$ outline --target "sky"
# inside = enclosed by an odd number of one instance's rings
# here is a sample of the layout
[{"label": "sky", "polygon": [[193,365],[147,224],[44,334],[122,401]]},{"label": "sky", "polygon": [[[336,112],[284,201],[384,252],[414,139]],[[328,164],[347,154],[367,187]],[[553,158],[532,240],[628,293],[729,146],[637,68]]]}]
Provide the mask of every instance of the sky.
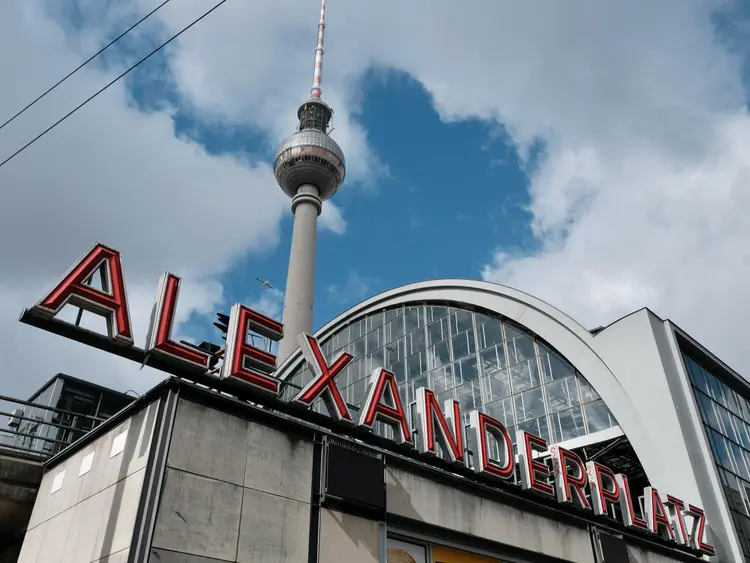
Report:
[{"label": "sky", "polygon": [[[353,304],[387,289],[420,280],[449,277],[485,279],[535,294],[592,329],[645,306],[678,324],[741,373],[750,374],[746,348],[750,269],[750,10],[735,0],[567,0],[379,1],[328,0],[323,97],[335,110],[333,136],[347,155],[348,180],[325,207],[319,223],[315,323],[320,326]],[[280,318],[292,224],[289,200],[276,185],[271,168],[276,146],[295,129],[296,107],[310,92],[319,5],[318,0],[229,0],[190,31],[0,169],[0,352],[4,359],[1,393],[24,398],[59,371],[120,389],[146,390],[164,375],[18,323],[20,312],[40,299],[66,269],[97,240],[121,250],[137,344],[143,345],[159,276],[165,269],[183,277],[178,316],[180,337],[217,340],[213,316],[240,301]],[[0,3],[0,124],[159,3],[155,0],[17,0]],[[144,25],[0,132],[0,162],[157,45],[209,9],[215,0],[172,0]],[[268,279],[276,289],[266,289],[255,278]]]}]

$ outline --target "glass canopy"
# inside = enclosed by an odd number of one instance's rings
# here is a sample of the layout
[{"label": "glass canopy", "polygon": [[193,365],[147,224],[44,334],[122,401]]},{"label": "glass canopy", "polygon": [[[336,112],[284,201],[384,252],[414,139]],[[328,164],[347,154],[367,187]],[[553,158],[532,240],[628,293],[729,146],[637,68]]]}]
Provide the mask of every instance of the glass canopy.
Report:
[{"label": "glass canopy", "polygon": [[[350,323],[320,344],[329,362],[341,351],[349,352],[355,359],[336,380],[345,400],[354,407],[360,407],[365,398],[368,380],[374,369],[381,366],[395,373],[405,405],[411,405],[415,399],[415,390],[424,385],[435,392],[441,405],[448,398],[459,400],[466,425],[469,411],[476,408],[505,423],[513,440],[517,430],[524,430],[544,438],[550,445],[613,427],[617,423],[608,408],[574,366],[538,337],[520,326],[496,314],[468,310],[454,304],[415,304],[382,310]],[[304,362],[289,378],[295,388],[287,387],[285,395],[291,395],[313,377],[310,370]],[[388,435],[390,430],[381,426],[375,429],[378,434]]]}]

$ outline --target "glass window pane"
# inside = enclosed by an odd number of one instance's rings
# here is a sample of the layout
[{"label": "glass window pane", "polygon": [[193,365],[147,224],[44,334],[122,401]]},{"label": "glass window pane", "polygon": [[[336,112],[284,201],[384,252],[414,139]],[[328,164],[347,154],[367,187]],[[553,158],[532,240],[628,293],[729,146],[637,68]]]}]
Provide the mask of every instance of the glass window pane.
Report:
[{"label": "glass window pane", "polygon": [[476,380],[479,377],[478,370],[476,355],[472,355],[460,361],[459,366],[460,366],[461,378],[463,382]]},{"label": "glass window pane", "polygon": [[740,477],[746,480],[750,480],[750,473],[748,470],[742,450],[738,445],[732,442],[728,442],[728,444],[733,460],[735,467],[735,473]]},{"label": "glass window pane", "polygon": [[690,357],[684,355],[684,360],[686,369],[689,376],[694,385],[695,385],[700,389],[704,389],[705,382],[703,376],[702,371],[699,365],[694,362]]},{"label": "glass window pane", "polygon": [[593,388],[583,377],[577,376],[578,383],[580,388],[581,402],[585,402],[584,403],[596,400],[600,398],[597,392]]},{"label": "glass window pane", "polygon": [[450,349],[447,341],[444,341],[431,348],[426,352],[428,362],[428,366],[433,369],[450,363]]},{"label": "glass window pane", "polygon": [[549,443],[550,437],[548,425],[546,417],[542,417],[535,419],[526,421],[518,424],[515,431],[523,431],[540,437]]},{"label": "glass window pane", "polygon": [[511,397],[505,398],[486,405],[484,410],[487,414],[500,422],[510,431],[510,427],[515,426],[515,417],[513,407],[513,402]]},{"label": "glass window pane", "polygon": [[567,377],[574,373],[574,369],[572,365],[565,360],[558,354],[542,343],[538,343],[540,353],[542,368],[542,374],[545,381],[550,381]]},{"label": "glass window pane", "polygon": [[549,412],[554,412],[568,408],[580,403],[575,378],[569,377],[545,385],[545,391],[549,408]]},{"label": "glass window pane", "polygon": [[427,367],[425,355],[424,353],[419,353],[411,356],[406,360],[407,368],[407,374],[410,379],[415,378],[427,371]]},{"label": "glass window pane", "polygon": [[391,342],[400,338],[405,335],[404,334],[403,316],[389,322],[386,328],[386,342]]},{"label": "glass window pane", "polygon": [[480,352],[480,360],[482,368],[482,373],[486,375],[491,374],[499,370],[504,366],[500,364],[500,359],[498,355],[498,347],[494,346]]},{"label": "glass window pane", "polygon": [[731,506],[736,510],[744,514],[748,514],[746,503],[740,482],[736,476],[726,471],[722,471],[723,482],[725,480],[725,491]]},{"label": "glass window pane", "polygon": [[371,332],[366,335],[366,343],[368,352],[376,350],[382,346],[382,334],[380,330],[376,330]]},{"label": "glass window pane", "polygon": [[468,330],[473,328],[473,315],[471,311],[462,310],[458,309],[451,316],[452,320],[451,325],[456,327],[456,332],[453,334],[457,334]]},{"label": "glass window pane", "polygon": [[425,329],[421,327],[412,332],[408,335],[407,340],[409,344],[409,348],[408,352],[412,354],[425,350],[426,346],[426,340]]},{"label": "glass window pane", "polygon": [[516,416],[518,423],[545,415],[545,409],[544,400],[541,388],[536,388],[525,392],[515,397]]},{"label": "glass window pane", "polygon": [[535,358],[524,362],[516,364],[510,367],[512,385],[513,393],[517,393],[540,385],[540,381],[536,359]]},{"label": "glass window pane", "polygon": [[589,433],[592,433],[607,429],[615,425],[616,423],[608,408],[603,401],[600,400],[586,404],[584,408],[588,425]]},{"label": "glass window pane", "polygon": [[447,308],[443,307],[435,306],[426,307],[427,320],[428,322],[432,321],[436,321],[446,316],[447,314]]},{"label": "glass window pane", "polygon": [[720,465],[731,471],[734,470],[730,455],[724,438],[718,433],[710,429],[711,442],[713,447],[715,458]]},{"label": "glass window pane", "polygon": [[726,400],[726,405],[729,410],[736,415],[740,415],[740,411],[737,402],[735,398],[735,393],[729,387],[724,384],[723,385],[724,396]]},{"label": "glass window pane", "polygon": [[424,326],[424,320],[423,309],[420,307],[407,307],[404,314],[406,331],[408,333],[415,331],[419,327]]},{"label": "glass window pane", "polygon": [[508,375],[506,370],[493,372],[492,374],[482,378],[481,380],[487,402],[492,402],[510,395],[510,385]]},{"label": "glass window pane", "polygon": [[721,432],[722,430],[718,417],[715,411],[715,406],[713,401],[708,397],[702,393],[698,393],[699,405],[706,418],[706,422],[714,429]]},{"label": "glass window pane", "polygon": [[517,363],[531,359],[536,360],[536,354],[533,339],[526,335],[522,335],[508,341],[508,352],[510,356],[510,363]]},{"label": "glass window pane", "polygon": [[503,341],[501,324],[498,319],[493,319],[484,315],[477,314],[477,328],[480,341],[480,347],[485,348],[494,344],[498,344]]},{"label": "glass window pane", "polygon": [[382,327],[384,323],[383,316],[382,312],[378,312],[370,315],[367,319],[366,326],[368,330],[372,330],[377,329]]},{"label": "glass window pane", "polygon": [[456,399],[459,403],[462,411],[467,412],[475,408],[480,408],[482,405],[480,387],[478,381],[470,381],[458,386],[456,389]]},{"label": "glass window pane", "polygon": [[732,418],[733,418],[729,411],[726,409],[717,405],[716,408],[720,416],[725,435],[736,442],[739,442],[739,439],[733,425]]},{"label": "glass window pane", "polygon": [[585,433],[582,410],[580,406],[565,411],[561,411],[550,415],[551,435],[554,443],[572,439],[584,435]]},{"label": "glass window pane", "polygon": [[474,334],[473,330],[470,330],[457,335],[451,338],[451,342],[454,356],[454,360],[457,360],[467,356],[467,355],[475,353],[475,349]]}]

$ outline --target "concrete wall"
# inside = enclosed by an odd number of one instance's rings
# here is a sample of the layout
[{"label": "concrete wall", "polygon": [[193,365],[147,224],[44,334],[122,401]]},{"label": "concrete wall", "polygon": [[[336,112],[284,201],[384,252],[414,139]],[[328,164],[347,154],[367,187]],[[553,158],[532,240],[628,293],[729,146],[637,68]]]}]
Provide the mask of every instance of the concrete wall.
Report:
[{"label": "concrete wall", "polygon": [[308,556],[313,448],[312,441],[298,440],[286,433],[181,399],[178,405],[167,461],[167,467],[152,542],[151,561],[162,563],[199,563],[220,562],[307,563]]},{"label": "concrete wall", "polygon": [[18,563],[126,563],[131,542],[146,466],[151,445],[158,404],[152,403],[133,417],[125,421],[47,472],[42,480]]},{"label": "concrete wall", "polygon": [[379,545],[378,522],[364,519],[332,510],[322,510],[320,516],[319,563],[339,563],[346,562],[369,563],[379,563]]},{"label": "concrete wall", "polygon": [[578,528],[473,495],[455,488],[451,488],[416,475],[388,467],[386,474],[387,506],[390,513],[429,524],[475,536],[488,540],[577,563],[593,563],[594,559],[589,532],[584,528]]},{"label": "concrete wall", "polygon": [[614,372],[629,397],[633,397],[636,410],[655,439],[653,455],[659,456],[658,468],[648,473],[650,482],[662,492],[673,494],[689,502],[702,505],[698,486],[690,469],[690,460],[665,373],[665,368],[657,342],[652,321],[662,322],[645,309],[623,318],[596,335],[595,340],[597,350]]},{"label": "concrete wall", "polygon": [[641,417],[659,439],[658,453],[661,457],[659,474],[648,474],[652,484],[663,493],[670,493],[690,503],[702,506],[706,512],[712,540],[721,559],[727,561],[742,561],[743,557],[723,495],[710,451],[701,427],[701,422],[671,327],[648,310],[641,310],[618,321],[595,336],[597,349],[616,374],[629,395],[638,398],[635,403]]}]

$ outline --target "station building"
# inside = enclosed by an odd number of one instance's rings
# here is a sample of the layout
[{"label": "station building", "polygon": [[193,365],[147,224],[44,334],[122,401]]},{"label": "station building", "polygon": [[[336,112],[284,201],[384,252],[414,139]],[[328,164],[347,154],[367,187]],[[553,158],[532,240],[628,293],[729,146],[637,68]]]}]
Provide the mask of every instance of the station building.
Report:
[{"label": "station building", "polygon": [[[673,323],[644,308],[597,330],[588,330],[549,304],[517,290],[480,281],[436,280],[401,287],[376,296],[344,312],[314,334],[325,366],[352,355],[334,381],[353,421],[330,415],[331,395],[319,395],[308,410],[299,406],[299,396],[321,376],[303,347],[294,351],[270,376],[278,383],[277,392],[247,394],[195,379],[189,369],[164,369],[173,375],[47,462],[43,479],[19,559],[22,563],[91,562],[143,563],[298,562],[447,563],[509,561],[588,562],[750,561],[748,506],[750,451],[750,387],[746,381]],[[397,398],[379,388],[381,367],[397,382]],[[586,465],[585,476],[570,470],[563,453],[571,452]],[[627,479],[600,480],[598,489],[591,484],[596,466]],[[407,426],[391,415],[397,400],[404,408]],[[503,458],[510,458],[511,474],[499,479]],[[506,429],[513,452],[503,451],[501,426]],[[425,396],[445,410],[425,412]],[[579,477],[587,483],[579,500],[574,482]],[[450,404],[457,404],[458,423],[451,427]],[[426,446],[427,436],[441,438]],[[367,425],[365,412],[375,413]]]}]

